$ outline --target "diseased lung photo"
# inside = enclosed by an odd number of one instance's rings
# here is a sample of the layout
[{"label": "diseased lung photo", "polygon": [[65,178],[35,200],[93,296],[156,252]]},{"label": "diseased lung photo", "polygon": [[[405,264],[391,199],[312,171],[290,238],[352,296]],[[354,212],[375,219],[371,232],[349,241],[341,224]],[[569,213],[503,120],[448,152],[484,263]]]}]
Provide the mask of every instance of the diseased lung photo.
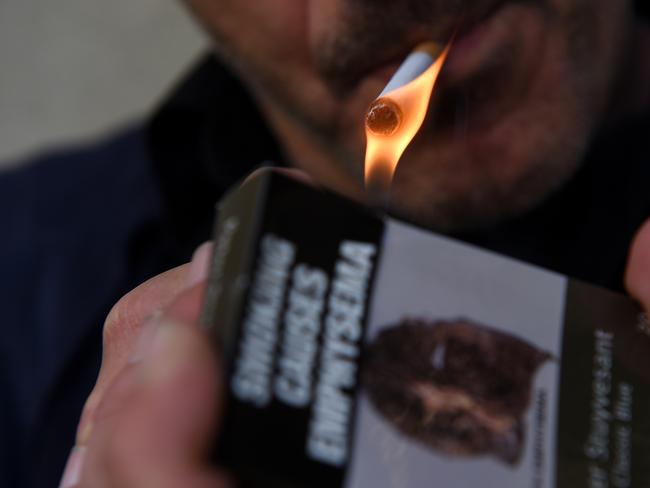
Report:
[{"label": "diseased lung photo", "polygon": [[369,346],[364,363],[363,378],[365,390],[376,410],[401,433],[443,455],[459,457],[491,456],[508,465],[517,465],[524,451],[526,432],[524,416],[531,403],[531,389],[535,373],[543,363],[552,359],[551,355],[516,337],[466,319],[427,321],[423,319],[405,318],[400,323],[381,330]]}]

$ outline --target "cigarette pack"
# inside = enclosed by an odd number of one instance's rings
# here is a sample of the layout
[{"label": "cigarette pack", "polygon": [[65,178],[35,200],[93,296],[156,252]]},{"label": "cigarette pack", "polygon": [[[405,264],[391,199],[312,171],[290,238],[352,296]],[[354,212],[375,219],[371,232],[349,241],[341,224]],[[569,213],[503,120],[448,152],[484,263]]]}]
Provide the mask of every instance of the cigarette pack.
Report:
[{"label": "cigarette pack", "polygon": [[650,323],[637,305],[627,297],[385,217],[341,197],[270,172],[230,192],[219,204],[214,252],[202,321],[222,350],[225,376],[224,408],[215,457],[246,486],[374,488],[438,486],[447,487],[650,487]]}]

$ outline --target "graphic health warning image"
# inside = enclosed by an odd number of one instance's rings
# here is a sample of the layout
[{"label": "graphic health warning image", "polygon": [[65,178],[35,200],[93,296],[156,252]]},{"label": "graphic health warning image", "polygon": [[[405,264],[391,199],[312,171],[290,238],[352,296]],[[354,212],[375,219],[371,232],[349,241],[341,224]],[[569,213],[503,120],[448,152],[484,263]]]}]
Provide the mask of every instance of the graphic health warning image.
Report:
[{"label": "graphic health warning image", "polygon": [[555,486],[553,458],[562,328],[567,284],[566,278],[457,244],[392,221],[387,228],[369,320],[351,466],[347,487],[417,487],[430,485],[434,473],[437,486]]}]

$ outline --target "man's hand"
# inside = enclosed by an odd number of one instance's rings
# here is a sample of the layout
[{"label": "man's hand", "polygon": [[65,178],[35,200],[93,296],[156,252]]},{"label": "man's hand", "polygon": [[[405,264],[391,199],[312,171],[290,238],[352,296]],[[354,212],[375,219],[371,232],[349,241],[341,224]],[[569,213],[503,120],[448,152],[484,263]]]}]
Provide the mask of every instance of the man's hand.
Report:
[{"label": "man's hand", "polygon": [[629,293],[641,303],[646,313],[650,313],[650,219],[645,223],[636,236],[633,242],[629,256],[625,278],[626,287]]},{"label": "man's hand", "polygon": [[[197,249],[191,263],[166,272],[146,282],[122,298],[111,311],[104,325],[103,354],[101,369],[95,386],[86,403],[78,428],[76,446],[71,453],[60,488],[85,487],[188,487],[228,487],[225,476],[204,463],[204,454],[211,444],[219,408],[218,393],[221,377],[215,354],[198,326],[199,316],[212,249],[211,244],[207,243]],[[252,173],[247,180],[257,177],[268,171],[279,172],[308,184],[314,184],[307,174],[295,169],[261,168]]]},{"label": "man's hand", "polygon": [[[167,272],[145,283],[124,297],[109,314],[104,328],[104,355],[97,383],[85,406],[77,436],[77,447],[73,450],[61,484],[62,488],[81,487],[228,487],[227,478],[204,462],[204,456],[213,439],[218,412],[219,371],[215,353],[197,325],[211,251],[208,244],[198,249],[191,263]],[[627,290],[650,312],[650,219],[637,234],[631,249],[625,279]]]},{"label": "man's hand", "polygon": [[124,297],[109,314],[104,329],[104,352],[101,369],[96,385],[85,406],[77,436],[77,445],[71,454],[61,485],[65,487],[228,487],[225,476],[211,468],[203,459],[214,434],[218,411],[219,370],[215,354],[198,325],[198,320],[211,248],[205,245],[198,249],[191,263],[167,272],[145,283]]}]

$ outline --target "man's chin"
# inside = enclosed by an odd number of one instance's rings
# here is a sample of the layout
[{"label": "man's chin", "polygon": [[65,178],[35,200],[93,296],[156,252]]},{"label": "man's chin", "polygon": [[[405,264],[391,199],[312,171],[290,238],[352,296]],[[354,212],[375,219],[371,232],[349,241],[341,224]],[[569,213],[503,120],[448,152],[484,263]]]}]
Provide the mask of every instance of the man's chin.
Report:
[{"label": "man's chin", "polygon": [[457,142],[444,147],[433,145],[416,149],[398,165],[391,190],[390,211],[393,215],[421,226],[445,232],[458,232],[475,231],[494,226],[520,216],[540,205],[570,179],[578,169],[583,154],[582,147],[578,145],[571,147],[556,145],[544,151],[518,152],[504,142],[503,150],[485,145],[485,151],[472,151],[463,143]]},{"label": "man's chin", "polygon": [[582,160],[591,127],[581,114],[581,107],[566,94],[551,103],[536,96],[529,97],[523,92],[508,97],[504,92],[470,104],[458,98],[452,99],[445,112],[438,110],[422,129],[398,166],[392,190],[392,204],[395,214],[421,225],[448,232],[478,230],[501,223],[524,214],[542,203],[574,175]]}]

